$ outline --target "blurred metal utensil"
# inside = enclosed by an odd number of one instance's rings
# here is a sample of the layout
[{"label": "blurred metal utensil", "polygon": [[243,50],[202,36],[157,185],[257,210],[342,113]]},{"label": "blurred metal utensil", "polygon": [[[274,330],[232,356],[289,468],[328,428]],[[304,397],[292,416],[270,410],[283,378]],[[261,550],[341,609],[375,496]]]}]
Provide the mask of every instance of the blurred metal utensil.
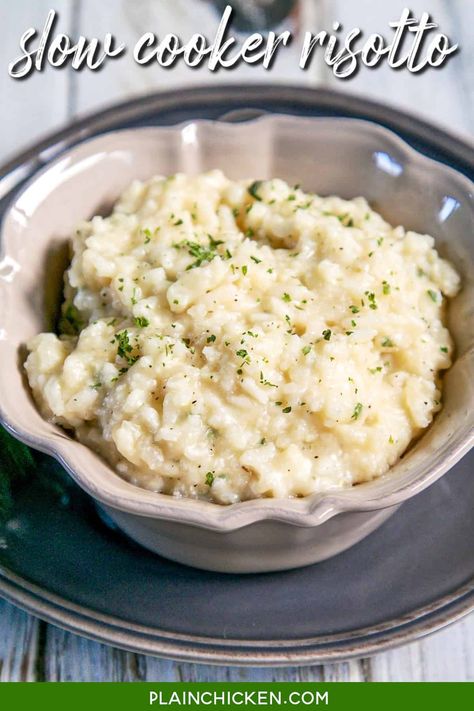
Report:
[{"label": "blurred metal utensil", "polygon": [[280,24],[293,10],[299,2],[299,0],[231,0],[230,2],[226,0],[209,0],[221,14],[227,5],[231,5],[233,9],[232,22],[234,27],[239,31],[263,31],[268,30]]}]

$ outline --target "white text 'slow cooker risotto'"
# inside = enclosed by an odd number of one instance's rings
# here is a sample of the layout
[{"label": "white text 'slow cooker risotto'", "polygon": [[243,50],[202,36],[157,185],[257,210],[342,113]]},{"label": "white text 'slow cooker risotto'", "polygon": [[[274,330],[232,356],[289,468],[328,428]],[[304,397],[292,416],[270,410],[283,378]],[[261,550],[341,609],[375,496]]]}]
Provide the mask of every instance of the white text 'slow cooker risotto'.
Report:
[{"label": "white text 'slow cooker risotto'", "polygon": [[131,184],[107,218],[97,217],[81,225],[74,236],[72,264],[67,272],[60,336],[42,333],[31,340],[26,367],[33,392],[45,416],[74,431],[80,441],[101,453],[121,475],[139,486],[177,496],[206,498],[224,504],[260,497],[289,497],[339,489],[374,478],[386,472],[441,407],[439,372],[449,367],[452,342],[443,321],[445,301],[459,290],[459,275],[435,251],[433,237],[391,227],[360,198],[350,201],[315,196],[278,180],[233,182],[217,170],[195,177],[180,175]]}]

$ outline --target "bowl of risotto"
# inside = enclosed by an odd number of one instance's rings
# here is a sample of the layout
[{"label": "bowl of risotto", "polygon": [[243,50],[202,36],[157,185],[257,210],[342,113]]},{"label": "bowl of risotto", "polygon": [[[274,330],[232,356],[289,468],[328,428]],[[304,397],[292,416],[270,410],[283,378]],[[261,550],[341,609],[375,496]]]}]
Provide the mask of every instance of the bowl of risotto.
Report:
[{"label": "bowl of risotto", "polygon": [[439,478],[471,447],[473,439],[473,187],[464,176],[423,156],[384,128],[361,120],[266,116],[239,124],[199,121],[178,126],[117,131],[83,142],[49,164],[15,198],[3,221],[1,375],[1,418],[8,429],[21,440],[56,457],[122,531],[150,550],[189,565],[225,572],[254,572],[292,568],[322,560],[352,546],[383,523],[403,502]]}]

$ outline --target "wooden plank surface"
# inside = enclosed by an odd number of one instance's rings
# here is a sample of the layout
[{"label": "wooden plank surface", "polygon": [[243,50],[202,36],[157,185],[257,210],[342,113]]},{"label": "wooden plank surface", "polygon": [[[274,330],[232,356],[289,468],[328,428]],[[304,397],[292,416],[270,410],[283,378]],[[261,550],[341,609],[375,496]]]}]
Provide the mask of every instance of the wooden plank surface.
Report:
[{"label": "wooden plank surface", "polygon": [[[0,49],[1,68],[0,75],[0,93],[2,109],[0,113],[0,160],[4,160],[10,155],[36,140],[40,136],[62,125],[69,117],[68,105],[70,101],[71,87],[71,72],[49,68],[41,73],[36,73],[26,79],[13,80],[7,72],[8,64],[21,55],[19,44],[20,35],[31,26],[41,32],[51,5],[50,0],[37,0],[30,2],[21,1],[9,4],[8,12],[2,13],[3,28]],[[57,0],[53,5],[58,11],[57,31],[65,32],[71,31],[73,12],[73,4],[67,0]]]},{"label": "wooden plank surface", "polygon": [[213,84],[252,81],[270,81],[312,84],[323,77],[321,65],[316,63],[310,72],[301,72],[298,67],[299,53],[298,26],[316,21],[318,16],[319,1],[302,2],[299,17],[289,23],[288,27],[297,38],[278,55],[270,73],[258,65],[251,66],[241,62],[237,68],[212,73],[204,66],[195,69],[178,62],[171,70],[159,67],[156,63],[140,67],[132,59],[132,49],[138,38],[146,31],[154,32],[159,38],[170,32],[176,32],[184,43],[196,32],[201,30],[211,41],[215,34],[220,18],[211,4],[186,0],[133,2],[81,0],[78,18],[82,34],[102,36],[108,31],[125,44],[129,50],[124,58],[116,62],[110,62],[104,70],[76,78],[77,90],[75,109],[80,114],[115,101],[150,91],[167,90],[179,85],[184,86],[197,85],[212,81]]},{"label": "wooden plank surface", "polygon": [[474,29],[474,2],[470,0],[450,0],[449,9],[453,31],[461,47],[457,61],[458,72],[455,79],[460,97],[461,109],[465,114],[469,132],[474,133],[474,83],[473,79],[474,63],[474,43],[473,39]]},{"label": "wooden plank surface", "polygon": [[375,69],[363,67],[355,77],[342,81],[334,78],[331,71],[327,69],[327,82],[332,86],[382,101],[422,116],[461,134],[473,133],[474,125],[474,101],[472,76],[474,3],[469,0],[458,0],[454,3],[443,0],[412,0],[409,4],[403,0],[392,0],[381,2],[370,0],[324,0],[326,26],[330,27],[333,21],[339,21],[345,29],[358,27],[364,30],[364,38],[377,31],[388,39],[393,33],[388,22],[398,21],[403,9],[407,6],[418,19],[423,12],[428,12],[443,32],[449,36],[452,42],[461,44],[461,50],[450,58],[441,69],[433,69],[417,74],[410,74],[407,70],[395,71],[383,63]]},{"label": "wooden plank surface", "polygon": [[372,679],[378,681],[404,680],[409,681],[474,681],[474,614],[431,636],[413,644],[378,655],[370,660]]},{"label": "wooden plank surface", "polygon": [[[208,81],[280,80],[310,84],[324,84],[366,95],[422,113],[431,119],[462,133],[472,132],[474,127],[474,84],[470,75],[473,59],[474,4],[468,0],[412,0],[410,7],[415,12],[430,11],[447,32],[462,44],[462,50],[442,72],[428,72],[417,78],[385,69],[363,70],[350,82],[336,82],[319,57],[309,72],[297,71],[296,50],[288,50],[285,62],[278,63],[270,73],[241,65],[238,70],[210,75],[204,70],[181,69],[167,72],[156,67],[140,68],[129,57],[96,73],[48,70],[25,81],[13,82],[4,71],[0,72],[0,94],[3,105],[12,109],[0,113],[0,160],[72,117],[108,103],[151,90]],[[372,658],[330,665],[280,669],[258,669],[219,667],[174,662],[125,652],[87,640],[39,621],[10,604],[0,601],[0,680],[96,681],[107,680],[252,680],[357,681],[474,680],[474,615],[431,637]],[[124,0],[105,0],[99,3],[88,0],[57,0],[53,5],[59,12],[59,28],[72,34],[98,35],[109,30],[129,45],[144,31],[151,30],[159,34],[179,27],[179,34],[184,37],[206,25],[209,35],[216,18],[209,6],[197,0]],[[395,0],[379,3],[367,0],[303,0],[298,26],[313,30],[330,28],[331,20],[338,19],[345,27],[360,26],[367,31],[384,31],[389,20],[397,19],[405,3]],[[47,0],[23,1],[9,4],[0,56],[3,67],[17,55],[19,35],[29,26],[41,28],[51,3]]]},{"label": "wooden plank surface", "polygon": [[40,631],[42,623],[32,616],[27,614],[16,607],[0,599],[0,681],[36,681],[38,671],[37,667],[40,656]]}]

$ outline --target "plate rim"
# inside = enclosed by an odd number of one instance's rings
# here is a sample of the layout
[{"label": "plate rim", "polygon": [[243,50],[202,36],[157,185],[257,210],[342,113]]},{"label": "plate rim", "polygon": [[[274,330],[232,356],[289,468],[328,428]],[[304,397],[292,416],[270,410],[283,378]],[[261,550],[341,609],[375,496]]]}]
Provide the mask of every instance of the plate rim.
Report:
[{"label": "plate rim", "polygon": [[[252,651],[246,651],[249,643],[238,640],[236,646],[224,645],[212,647],[208,639],[191,638],[186,642],[177,641],[177,634],[149,642],[143,633],[130,632],[121,619],[112,617],[99,621],[95,612],[58,596],[54,602],[49,592],[0,567],[0,596],[42,619],[77,634],[130,651],[165,657],[179,661],[246,666],[296,666],[334,662],[374,654],[406,644],[436,631],[460,619],[474,610],[474,579],[449,594],[409,613],[413,619],[406,621],[405,616],[383,623],[384,631],[380,632],[380,625],[350,632],[345,640],[320,642],[296,647],[297,641],[293,640],[265,648],[266,642],[257,642]],[[8,199],[31,174],[72,146],[100,133],[112,130],[127,120],[146,118],[166,109],[202,107],[203,101],[222,104],[228,98],[241,109],[250,101],[292,103],[297,115],[298,107],[326,109],[347,112],[354,118],[367,118],[396,132],[401,132],[413,140],[420,140],[429,146],[448,155],[458,163],[453,169],[460,171],[459,164],[470,170],[474,167],[474,142],[448,131],[417,116],[381,103],[333,89],[317,89],[280,84],[228,84],[220,86],[201,86],[148,94],[108,106],[47,135],[41,140],[12,157],[0,169],[0,198]]]},{"label": "plate rim", "polygon": [[[88,112],[82,117],[67,122],[57,129],[50,130],[40,139],[8,158],[0,167],[0,198],[3,198],[1,184],[22,166],[29,165],[35,169],[58,156],[62,151],[81,142],[97,132],[109,131],[124,121],[135,117],[153,115],[157,108],[164,109],[178,106],[183,109],[189,104],[202,106],[203,102],[216,99],[240,102],[239,108],[245,108],[246,102],[262,101],[295,102],[295,106],[316,107],[351,112],[352,118],[365,118],[368,112],[373,115],[370,119],[392,130],[405,132],[413,138],[426,141],[426,134],[430,137],[428,142],[440,149],[449,153],[461,163],[472,170],[474,166],[474,140],[467,135],[461,135],[426,119],[417,114],[369,98],[330,88],[297,86],[287,83],[257,83],[250,84],[240,83],[211,86],[206,84],[174,90],[141,93],[132,99],[108,103],[103,109]],[[228,106],[218,120],[233,109]],[[8,186],[7,193],[13,189]]]},{"label": "plate rim", "polygon": [[[220,640],[167,633],[153,636],[149,635],[146,627],[136,626],[136,630],[131,631],[133,625],[124,630],[122,620],[101,613],[91,614],[90,610],[45,590],[14,574],[6,575],[0,567],[0,596],[44,621],[97,642],[105,643],[126,651],[171,659],[175,661],[216,665],[269,667],[302,666],[337,662],[368,656],[399,647],[427,636],[461,619],[474,610],[474,578],[455,591],[413,611],[404,617],[411,618],[399,624],[403,618],[396,618],[392,621],[352,631],[346,639],[318,642],[316,638],[305,640],[290,640],[286,643],[276,643],[266,648],[267,641],[251,644],[247,641],[237,640]],[[382,627],[387,628],[381,632],[376,628]],[[177,642],[177,636],[184,638]]]}]

